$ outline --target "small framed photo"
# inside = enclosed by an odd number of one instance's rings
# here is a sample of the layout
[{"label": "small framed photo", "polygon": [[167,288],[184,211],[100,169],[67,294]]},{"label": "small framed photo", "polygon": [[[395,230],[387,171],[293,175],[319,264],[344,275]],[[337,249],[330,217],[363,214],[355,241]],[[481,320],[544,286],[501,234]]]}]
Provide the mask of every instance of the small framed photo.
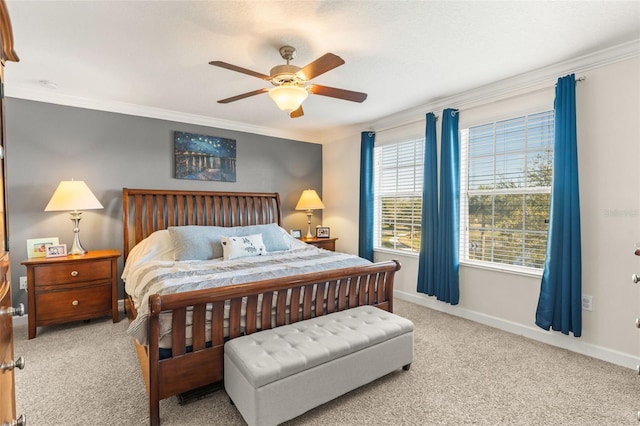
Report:
[{"label": "small framed photo", "polygon": [[316,227],[316,238],[330,238],[330,228],[328,227]]},{"label": "small framed photo", "polygon": [[302,233],[300,229],[291,229],[290,232],[291,236],[295,238],[299,239],[302,237]]},{"label": "small framed photo", "polygon": [[67,256],[67,245],[65,244],[58,244],[56,245],[50,245],[46,246],[46,257],[48,258],[59,257]]},{"label": "small framed photo", "polygon": [[46,247],[53,245],[58,245],[59,241],[58,237],[48,237],[50,238],[28,239],[27,242],[27,254],[29,258],[37,258],[46,256]]}]

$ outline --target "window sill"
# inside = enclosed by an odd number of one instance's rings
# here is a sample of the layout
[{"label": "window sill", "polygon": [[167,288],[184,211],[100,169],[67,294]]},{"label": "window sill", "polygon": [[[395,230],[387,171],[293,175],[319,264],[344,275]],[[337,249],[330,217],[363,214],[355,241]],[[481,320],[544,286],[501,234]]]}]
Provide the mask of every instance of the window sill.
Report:
[{"label": "window sill", "polygon": [[[543,273],[542,269],[531,268],[496,264],[492,264],[485,262],[461,261],[460,266],[464,267],[487,270],[501,273],[505,273],[536,278],[541,278]],[[419,258],[419,253],[412,253],[394,250],[376,248],[373,253],[383,253],[388,255],[415,258]]]},{"label": "window sill", "polygon": [[468,267],[472,268],[488,270],[496,272],[513,274],[528,277],[541,278],[543,273],[542,269],[529,268],[525,267],[521,267],[505,265],[491,264],[484,262],[465,261],[461,261],[460,266]]},{"label": "window sill", "polygon": [[419,253],[413,253],[404,251],[388,249],[380,248],[374,248],[374,253],[383,253],[392,255],[396,256],[404,256],[408,257],[417,258],[419,257]]}]

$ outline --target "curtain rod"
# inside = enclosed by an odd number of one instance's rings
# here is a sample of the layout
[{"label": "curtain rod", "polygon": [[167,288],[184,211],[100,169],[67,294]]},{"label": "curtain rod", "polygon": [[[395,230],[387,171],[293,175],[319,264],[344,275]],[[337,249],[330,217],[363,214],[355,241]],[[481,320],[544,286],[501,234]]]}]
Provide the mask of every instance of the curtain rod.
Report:
[{"label": "curtain rod", "polygon": [[[466,111],[493,103],[514,98],[519,96],[531,94],[547,90],[552,87],[555,87],[557,83],[554,83],[553,86],[545,86],[526,92],[524,92],[500,98],[496,100],[470,106],[465,109],[463,106],[474,102],[472,101],[466,103],[462,102],[457,106],[452,108],[460,111]],[[425,120],[421,118],[410,121],[376,130],[369,131],[377,134],[389,131],[402,127],[419,123]],[[586,76],[582,76],[575,79],[576,84],[586,80]],[[437,122],[440,116],[436,115],[436,120]],[[423,113],[424,116],[427,113]]]}]

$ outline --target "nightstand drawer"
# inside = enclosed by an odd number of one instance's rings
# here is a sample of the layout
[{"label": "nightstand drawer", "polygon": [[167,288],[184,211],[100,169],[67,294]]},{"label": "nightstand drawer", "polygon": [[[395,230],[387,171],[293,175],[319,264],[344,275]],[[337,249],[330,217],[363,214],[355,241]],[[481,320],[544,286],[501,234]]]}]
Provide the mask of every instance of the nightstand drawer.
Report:
[{"label": "nightstand drawer", "polygon": [[326,250],[335,251],[335,240],[326,240],[326,241],[318,239],[319,240],[314,241],[312,244],[319,248],[325,249]]},{"label": "nightstand drawer", "polygon": [[38,286],[66,283],[82,282],[105,279],[103,280],[111,280],[111,261],[107,259],[102,260],[95,260],[88,262],[78,262],[62,264],[57,264],[41,265],[36,267],[34,272],[36,282]]},{"label": "nightstand drawer", "polygon": [[335,246],[337,238],[314,238],[306,239],[308,238],[302,238],[301,241],[319,248],[331,251],[335,251]]},{"label": "nightstand drawer", "polygon": [[43,324],[49,321],[53,321],[63,319],[66,321],[77,319],[93,318],[97,316],[106,315],[111,313],[111,282],[104,282],[106,283],[77,289],[60,291],[49,291],[39,292],[37,296],[36,315],[39,323]]}]

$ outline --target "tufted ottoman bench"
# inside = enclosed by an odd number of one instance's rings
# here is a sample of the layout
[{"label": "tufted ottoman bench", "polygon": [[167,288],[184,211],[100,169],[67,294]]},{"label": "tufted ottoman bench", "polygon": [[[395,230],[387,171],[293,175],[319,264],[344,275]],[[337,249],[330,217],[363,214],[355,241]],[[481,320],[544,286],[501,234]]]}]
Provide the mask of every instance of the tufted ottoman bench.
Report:
[{"label": "tufted ottoman bench", "polygon": [[307,411],[402,367],[407,371],[413,360],[413,322],[373,306],[361,306],[233,339],[227,342],[224,349],[224,383],[227,393],[249,425],[276,425],[300,415]]}]

